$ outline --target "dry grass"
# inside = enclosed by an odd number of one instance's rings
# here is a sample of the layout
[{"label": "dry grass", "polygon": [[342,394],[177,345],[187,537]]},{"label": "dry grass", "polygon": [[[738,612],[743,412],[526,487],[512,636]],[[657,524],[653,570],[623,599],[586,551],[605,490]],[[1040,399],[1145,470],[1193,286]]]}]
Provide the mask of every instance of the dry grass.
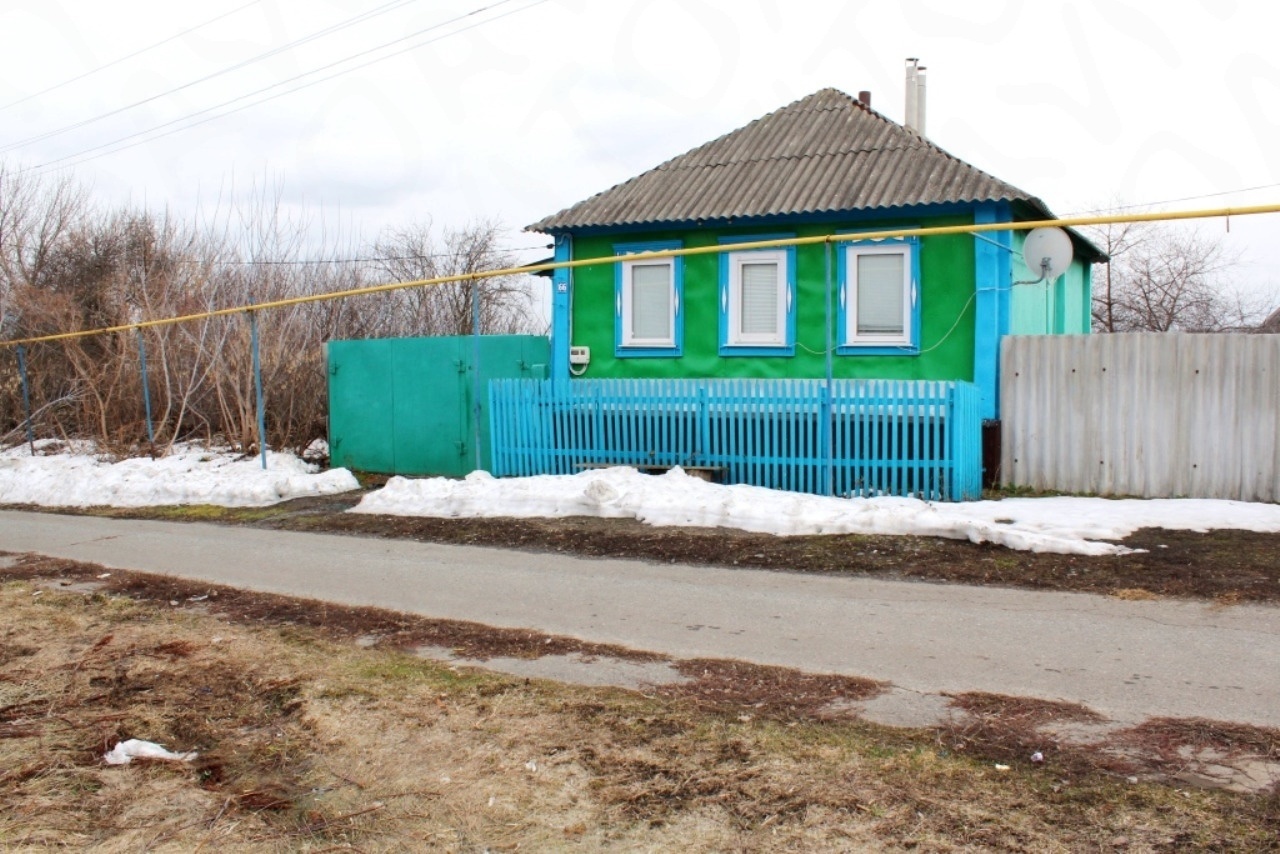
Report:
[{"label": "dry grass", "polygon": [[[1018,767],[1007,773],[938,745],[937,733],[888,730],[849,721],[816,721],[799,713],[829,692],[874,691],[875,685],[813,681],[796,703],[762,707],[757,715],[740,714],[759,695],[731,689],[731,674],[710,661],[690,665],[719,678],[720,691],[688,697],[646,697],[623,691],[575,688],[460,670],[385,648],[363,649],[306,625],[264,625],[200,611],[203,602],[139,602],[121,595],[72,593],[27,579],[0,584],[0,799],[0,847],[16,851],[67,848],[120,851],[676,850],[1089,850],[1122,844],[1130,850],[1267,849],[1280,827],[1275,799],[1123,782],[1103,773],[1078,775],[1066,786],[1055,769]],[[100,756],[118,740],[131,736],[202,754],[194,764],[154,762],[107,768]],[[748,686],[775,691],[787,684],[774,669],[738,673]],[[1029,723],[1076,714],[1072,709],[1022,706],[1019,714]],[[996,716],[1002,699],[969,694],[961,700],[982,715]]]},{"label": "dry grass", "polygon": [[1150,591],[1143,588],[1118,588],[1110,592],[1110,595],[1116,598],[1128,601],[1152,601],[1160,599],[1160,596]]}]

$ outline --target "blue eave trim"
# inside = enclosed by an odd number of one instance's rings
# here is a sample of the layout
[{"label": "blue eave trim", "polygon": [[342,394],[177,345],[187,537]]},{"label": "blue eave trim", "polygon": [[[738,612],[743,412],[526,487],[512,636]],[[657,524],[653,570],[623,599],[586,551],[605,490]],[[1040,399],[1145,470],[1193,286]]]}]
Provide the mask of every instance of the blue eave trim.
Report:
[{"label": "blue eave trim", "polygon": [[803,225],[869,222],[890,219],[918,219],[955,215],[959,216],[970,215],[983,206],[999,204],[1008,210],[1008,202],[965,202],[912,205],[908,206],[794,214],[782,214],[754,217],[729,217],[689,220],[574,227],[538,233],[557,234],[572,234],[576,236],[616,235],[706,229],[799,227]]},{"label": "blue eave trim", "polygon": [[717,243],[727,248],[718,255],[718,278],[716,292],[719,321],[718,354],[723,357],[789,357],[795,355],[797,300],[796,246],[746,251],[783,251],[786,257],[786,286],[788,290],[788,307],[785,322],[785,343],[780,345],[731,345],[727,343],[729,324],[727,309],[727,292],[729,276],[729,255],[734,244],[758,241],[789,239],[796,237],[795,232],[783,233],[757,233],[719,237]]},{"label": "blue eave trim", "polygon": [[[872,245],[899,245],[908,247],[911,255],[911,284],[914,294],[914,300],[910,316],[910,344],[866,344],[846,343],[845,338],[848,327],[848,249],[857,247],[856,243],[839,244],[836,253],[836,298],[837,302],[836,321],[836,354],[842,356],[917,356],[920,352],[921,319],[923,312],[923,290],[920,269],[921,238],[916,237],[890,238],[868,241]],[[837,234],[854,234],[858,230],[842,229]]]},{"label": "blue eave trim", "polygon": [[[621,311],[623,263],[614,262],[615,293],[614,358],[677,358],[683,355],[683,316],[684,310],[683,285],[683,258],[678,256],[671,259],[673,263],[672,273],[675,308],[673,319],[673,332],[674,346],[624,346]],[[614,244],[613,251],[615,256],[684,248],[682,242],[672,240],[623,243]]]}]

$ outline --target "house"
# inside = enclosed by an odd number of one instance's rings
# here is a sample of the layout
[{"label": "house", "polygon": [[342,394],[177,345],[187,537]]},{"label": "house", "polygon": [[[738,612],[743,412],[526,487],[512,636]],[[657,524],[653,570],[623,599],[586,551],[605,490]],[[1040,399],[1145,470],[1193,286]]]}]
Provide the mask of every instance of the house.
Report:
[{"label": "house", "polygon": [[[777,380],[950,382],[975,385],[980,418],[997,420],[1000,340],[1005,334],[1089,332],[1090,265],[1105,256],[1077,234],[1071,235],[1075,257],[1068,272],[1054,282],[1037,282],[1020,260],[1024,231],[1008,230],[826,242],[824,238],[861,232],[1053,219],[1041,200],[956,158],[917,133],[871,108],[869,92],[856,97],[825,88],[527,227],[555,238],[555,261],[621,260],[554,271],[551,382],[569,385],[596,380]],[[712,247],[714,253],[624,260],[637,252]],[[862,453],[825,438],[825,454]],[[924,446],[896,435],[887,446]],[[783,241],[764,248],[734,248],[755,241]],[[817,242],[786,244],[798,237]]]},{"label": "house", "polygon": [[[721,245],[725,253],[560,271],[554,282],[552,376],[569,376],[569,346],[589,347],[590,362],[580,374],[589,377],[825,377],[827,348],[826,249],[821,245],[734,252],[734,242],[846,233],[867,230],[1052,219],[1041,200],[968,164],[869,107],[869,100],[826,88],[527,227],[555,237],[556,261],[604,258],[652,249]],[[979,384],[985,418],[996,418],[998,342],[1006,334],[1089,332],[1089,265],[1104,256],[1075,234],[1076,261],[1058,282],[1013,287],[1013,282],[1035,279],[1020,263],[1021,231],[977,237],[962,234],[844,244],[835,255],[834,377],[968,380]]]}]

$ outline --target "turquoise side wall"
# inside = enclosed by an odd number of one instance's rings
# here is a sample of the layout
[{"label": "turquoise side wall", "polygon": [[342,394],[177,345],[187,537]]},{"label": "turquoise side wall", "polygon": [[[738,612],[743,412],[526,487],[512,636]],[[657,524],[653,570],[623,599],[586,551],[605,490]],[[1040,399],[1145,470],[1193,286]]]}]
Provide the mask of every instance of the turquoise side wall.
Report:
[{"label": "turquoise side wall", "polygon": [[[1068,334],[1088,334],[1091,328],[1091,265],[1076,258],[1062,276],[1052,282],[1015,285],[1012,289],[1009,333],[1017,335]],[[1013,264],[1013,281],[1019,282],[1036,278],[1022,260],[1022,247],[1026,232],[1016,232],[1013,236],[1014,243]]]},{"label": "turquoise side wall", "polygon": [[[669,358],[620,358],[615,355],[614,302],[615,279],[612,263],[574,269],[570,297],[569,344],[591,348],[591,363],[584,376],[590,378],[752,378],[820,378],[826,375],[828,292],[825,245],[796,247],[796,346],[793,355],[721,356],[719,352],[718,255],[685,256],[683,284],[683,355]],[[839,378],[884,379],[973,380],[975,340],[975,240],[969,235],[929,236],[921,240],[919,278],[922,319],[918,355],[832,355],[832,376]],[[711,228],[628,232],[624,235],[575,235],[572,250],[574,260],[614,256],[614,244],[679,240],[687,247],[714,246],[729,238],[748,238],[754,235],[808,237],[875,228],[899,228],[969,224],[973,217],[957,216],[891,219],[788,226],[773,224],[766,228]],[[836,246],[831,250],[831,297],[837,293]],[[830,306],[830,322],[835,325],[836,305]],[[832,334],[833,347],[840,336]]]}]

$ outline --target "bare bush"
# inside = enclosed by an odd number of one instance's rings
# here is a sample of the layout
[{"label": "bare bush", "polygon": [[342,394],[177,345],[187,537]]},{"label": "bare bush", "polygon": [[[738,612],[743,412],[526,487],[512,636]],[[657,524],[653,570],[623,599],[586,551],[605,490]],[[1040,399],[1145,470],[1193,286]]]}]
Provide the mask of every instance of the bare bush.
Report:
[{"label": "bare bush", "polygon": [[[404,309],[405,325],[396,333],[402,335],[470,335],[474,330],[473,316],[478,308],[481,331],[488,334],[514,334],[531,332],[530,309],[533,291],[530,276],[514,275],[480,279],[471,279],[399,292],[396,299]],[[439,240],[434,237],[430,221],[384,232],[374,245],[374,270],[383,277],[398,282],[409,282],[516,267],[516,257],[498,247],[502,228],[494,221],[480,221],[459,229],[444,229]]]},{"label": "bare bush", "polygon": [[[184,439],[222,440],[250,452],[259,442],[249,313],[152,325],[156,321],[358,288],[376,281],[413,281],[514,267],[514,257],[500,249],[501,229],[488,220],[434,237],[429,224],[386,231],[371,248],[344,246],[346,258],[316,257],[310,252],[310,223],[283,216],[279,186],[257,192],[251,202],[190,224],[146,210],[97,211],[71,180],[50,182],[0,168],[0,336],[11,339],[140,324],[142,328],[35,344],[26,349],[32,403],[41,436],[93,438],[106,447],[124,450],[153,438],[159,452]],[[531,278],[507,276],[338,300],[287,305],[257,313],[268,445],[296,450],[327,431],[327,394],[324,343],[331,339],[472,333],[475,299],[485,334],[529,331]],[[23,417],[21,385],[11,349],[0,357],[0,433],[20,433]],[[339,234],[329,244],[343,246]]]},{"label": "bare bush", "polygon": [[1168,224],[1145,222],[1108,224],[1087,229],[1091,238],[1112,260],[1095,271],[1092,308],[1093,328],[1099,332],[1165,331],[1217,332],[1247,329],[1258,322],[1263,304],[1237,291],[1228,280],[1240,261],[1223,244],[1200,231]]}]

